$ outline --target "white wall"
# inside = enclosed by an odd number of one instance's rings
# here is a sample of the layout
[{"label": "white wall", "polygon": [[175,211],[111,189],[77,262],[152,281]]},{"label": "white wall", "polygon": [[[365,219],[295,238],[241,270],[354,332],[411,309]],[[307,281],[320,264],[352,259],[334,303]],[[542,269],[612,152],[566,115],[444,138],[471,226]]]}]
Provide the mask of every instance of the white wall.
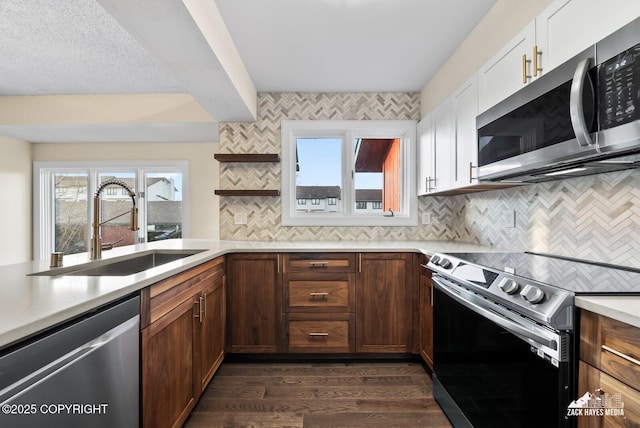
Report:
[{"label": "white wall", "polygon": [[457,49],[443,66],[421,91],[421,117],[423,117],[437,106],[452,92],[463,83],[546,7],[554,0],[534,0],[530,1],[514,0],[498,0],[493,7]]},{"label": "white wall", "polygon": [[23,262],[31,260],[32,246],[32,178],[31,145],[26,142],[0,136],[0,149],[2,154],[0,158],[0,193],[3,197],[3,207],[0,211],[1,236],[0,241],[0,265]]},{"label": "white wall", "polygon": [[213,159],[213,154],[218,151],[218,143],[84,143],[80,144],[33,144],[33,161],[99,161],[112,160],[116,161],[125,160],[186,160],[189,164],[189,224],[190,229],[189,238],[196,239],[219,239],[219,206],[218,197],[214,195],[214,191],[218,186],[219,179],[218,162]]}]

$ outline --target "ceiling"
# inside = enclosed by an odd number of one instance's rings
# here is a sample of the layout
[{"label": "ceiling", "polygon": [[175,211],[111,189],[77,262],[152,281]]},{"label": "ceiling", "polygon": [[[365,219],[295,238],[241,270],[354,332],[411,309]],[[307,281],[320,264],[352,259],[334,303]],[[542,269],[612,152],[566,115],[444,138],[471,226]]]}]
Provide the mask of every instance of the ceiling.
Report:
[{"label": "ceiling", "polygon": [[494,0],[216,0],[220,12],[255,85],[259,92],[419,92],[494,4]]},{"label": "ceiling", "polygon": [[[208,132],[220,121],[251,121],[255,119],[256,92],[391,92],[420,91],[491,7],[496,0],[217,0],[68,0],[61,2],[46,0],[1,0],[0,8],[0,76],[0,134],[28,141],[47,142],[74,141],[189,141],[210,140]],[[101,123],[91,133],[91,120],[86,118],[75,124],[73,114],[55,123],[47,123],[46,117],[18,123],[2,117],[16,96],[36,102],[44,96],[105,96],[115,94],[189,94],[211,116],[206,120],[167,120],[162,111],[164,127],[150,119]]]}]

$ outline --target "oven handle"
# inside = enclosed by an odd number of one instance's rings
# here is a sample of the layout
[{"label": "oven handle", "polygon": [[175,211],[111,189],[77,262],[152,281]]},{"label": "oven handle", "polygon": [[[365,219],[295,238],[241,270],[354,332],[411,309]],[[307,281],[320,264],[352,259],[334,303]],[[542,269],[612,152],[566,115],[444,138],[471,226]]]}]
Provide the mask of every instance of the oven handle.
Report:
[{"label": "oven handle", "polygon": [[500,316],[474,303],[462,298],[454,292],[450,290],[449,286],[441,279],[434,276],[432,279],[439,287],[437,287],[451,298],[469,309],[486,318],[492,321],[503,328],[518,336],[523,336],[528,339],[532,340],[549,348],[555,350],[559,348],[556,340],[543,337],[529,330],[525,327],[515,322]]}]

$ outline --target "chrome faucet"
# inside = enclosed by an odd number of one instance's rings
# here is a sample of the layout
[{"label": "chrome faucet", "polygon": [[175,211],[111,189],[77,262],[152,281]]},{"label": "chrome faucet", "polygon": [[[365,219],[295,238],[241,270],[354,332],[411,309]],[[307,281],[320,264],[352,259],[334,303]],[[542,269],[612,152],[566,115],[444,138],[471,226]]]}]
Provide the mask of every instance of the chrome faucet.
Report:
[{"label": "chrome faucet", "polygon": [[126,212],[110,219],[101,222],[100,217],[100,195],[104,188],[110,185],[117,185],[125,189],[132,200],[133,206],[130,211],[130,224],[129,229],[133,231],[138,230],[138,223],[137,218],[138,210],[136,206],[135,196],[135,192],[122,181],[114,179],[109,179],[100,184],[93,198],[93,218],[91,244],[91,260],[101,259],[102,250],[112,249],[114,245],[123,240],[110,243],[103,243],[101,235],[101,226],[109,221],[113,220],[127,214]]}]

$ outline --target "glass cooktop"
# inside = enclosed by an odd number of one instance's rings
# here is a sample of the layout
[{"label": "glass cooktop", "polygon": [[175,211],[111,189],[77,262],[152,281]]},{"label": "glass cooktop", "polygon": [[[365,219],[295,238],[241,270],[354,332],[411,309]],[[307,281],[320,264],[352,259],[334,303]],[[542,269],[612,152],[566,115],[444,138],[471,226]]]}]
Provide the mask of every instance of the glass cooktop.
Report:
[{"label": "glass cooktop", "polygon": [[577,294],[633,294],[640,295],[640,271],[629,268],[564,258],[556,256],[521,252],[509,252],[507,253],[450,253],[450,255],[465,261],[504,272],[512,273],[520,277],[537,281],[571,291]]}]

